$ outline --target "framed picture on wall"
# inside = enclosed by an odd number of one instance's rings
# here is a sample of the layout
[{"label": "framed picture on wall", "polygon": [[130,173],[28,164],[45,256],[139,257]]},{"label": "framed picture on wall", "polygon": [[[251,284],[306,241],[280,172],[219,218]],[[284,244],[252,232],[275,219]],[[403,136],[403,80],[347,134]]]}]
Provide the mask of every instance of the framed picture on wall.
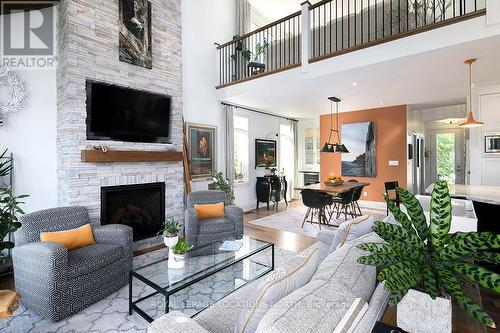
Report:
[{"label": "framed picture on wall", "polygon": [[365,177],[376,178],[376,131],[375,122],[371,121],[372,122],[366,122],[343,124],[341,130],[343,144],[349,149],[349,153],[345,153],[341,154],[342,158],[342,176]]},{"label": "framed picture on wall", "polygon": [[125,62],[148,69],[152,69],[152,47],[151,24],[151,3],[146,0],[119,0],[119,60]]},{"label": "framed picture on wall", "polygon": [[255,168],[260,167],[276,167],[277,155],[276,142],[275,140],[271,140],[255,139]]},{"label": "framed picture on wall", "polygon": [[216,163],[217,159],[216,152],[216,147],[217,128],[214,126],[190,123],[186,123],[186,128],[188,151],[189,157],[190,173],[192,180],[203,180],[207,179],[211,172],[216,170]]}]

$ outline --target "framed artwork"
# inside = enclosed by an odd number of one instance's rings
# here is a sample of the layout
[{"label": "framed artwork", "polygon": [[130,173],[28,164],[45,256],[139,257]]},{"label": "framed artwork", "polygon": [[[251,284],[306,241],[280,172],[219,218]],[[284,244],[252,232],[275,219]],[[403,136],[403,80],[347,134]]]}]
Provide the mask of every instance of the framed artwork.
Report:
[{"label": "framed artwork", "polygon": [[151,26],[151,3],[146,0],[119,0],[119,60],[128,63],[150,69],[152,68],[152,49]]},{"label": "framed artwork", "polygon": [[190,123],[186,123],[186,128],[190,170],[190,174],[192,179],[204,180],[208,178],[211,171],[216,170],[216,163],[217,159],[216,152],[216,147],[217,128],[214,126],[205,125]]},{"label": "framed artwork", "polygon": [[376,177],[376,129],[375,122],[364,122],[347,124],[343,124],[341,130],[342,138],[342,142],[348,149],[350,153],[342,153],[342,176],[367,177],[372,178]]},{"label": "framed artwork", "polygon": [[277,156],[276,141],[271,140],[255,139],[255,168],[260,167],[265,167],[267,166],[272,167],[276,167]]}]

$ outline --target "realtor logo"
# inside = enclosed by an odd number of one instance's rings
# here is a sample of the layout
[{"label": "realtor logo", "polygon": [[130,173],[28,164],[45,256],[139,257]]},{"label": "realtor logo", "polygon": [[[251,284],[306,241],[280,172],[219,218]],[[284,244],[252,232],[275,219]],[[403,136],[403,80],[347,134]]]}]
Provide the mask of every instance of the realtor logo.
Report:
[{"label": "realtor logo", "polygon": [[55,60],[56,6],[54,1],[1,1],[1,53],[2,57],[1,62],[1,67],[18,68],[26,69],[29,68],[53,68],[55,64]]}]

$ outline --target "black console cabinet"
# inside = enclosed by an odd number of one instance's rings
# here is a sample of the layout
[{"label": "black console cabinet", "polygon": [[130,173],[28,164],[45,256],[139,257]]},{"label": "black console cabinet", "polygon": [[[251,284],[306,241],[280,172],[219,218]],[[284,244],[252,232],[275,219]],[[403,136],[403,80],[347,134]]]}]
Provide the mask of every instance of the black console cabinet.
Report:
[{"label": "black console cabinet", "polygon": [[272,176],[257,177],[256,187],[257,205],[257,210],[259,207],[259,203],[263,202],[267,204],[267,208],[269,211],[269,203],[272,202],[276,204],[282,200],[288,205],[286,196],[287,190],[287,182],[285,176],[278,176],[274,175]]}]

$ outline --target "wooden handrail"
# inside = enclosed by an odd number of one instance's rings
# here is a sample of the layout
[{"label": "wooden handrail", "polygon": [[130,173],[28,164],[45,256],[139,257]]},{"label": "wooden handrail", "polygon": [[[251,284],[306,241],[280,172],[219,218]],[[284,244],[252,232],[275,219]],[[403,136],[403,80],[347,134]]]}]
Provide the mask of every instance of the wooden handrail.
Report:
[{"label": "wooden handrail", "polygon": [[319,2],[311,5],[309,8],[309,10],[311,10],[321,6],[329,2],[337,1],[335,0],[323,0]]},{"label": "wooden handrail", "polygon": [[248,37],[277,25],[286,21],[292,18],[299,16],[301,14],[301,10],[276,21],[270,23],[255,30],[238,37],[230,41],[223,44],[217,46],[217,49],[220,49],[230,45],[241,41]]}]

